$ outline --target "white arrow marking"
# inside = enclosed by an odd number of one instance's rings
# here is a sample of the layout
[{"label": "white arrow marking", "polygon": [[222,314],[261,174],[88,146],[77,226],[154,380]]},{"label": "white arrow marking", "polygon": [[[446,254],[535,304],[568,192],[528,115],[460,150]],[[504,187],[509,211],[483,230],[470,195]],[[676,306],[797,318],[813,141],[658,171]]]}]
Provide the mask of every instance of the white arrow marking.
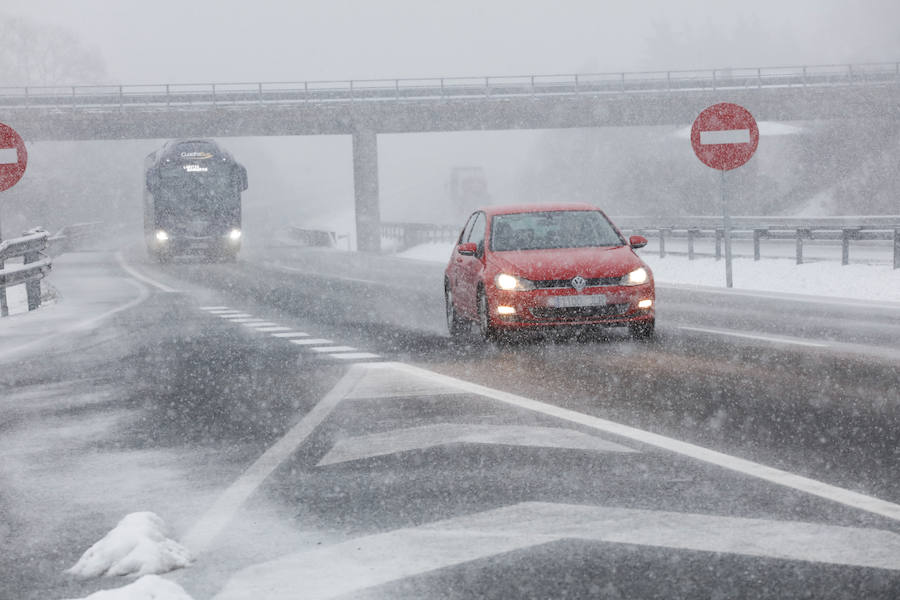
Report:
[{"label": "white arrow marking", "polygon": [[17,148],[0,148],[0,164],[14,164],[18,163],[18,155]]},{"label": "white arrow marking", "polygon": [[451,444],[480,444],[573,449],[600,452],[636,452],[633,449],[571,429],[530,426],[474,425],[447,423],[398,430],[340,440],[318,464],[320,466]]},{"label": "white arrow marking", "polygon": [[733,130],[726,130],[704,131],[700,131],[700,145],[727,144],[741,144],[750,143],[750,129],[735,129]]},{"label": "white arrow marking", "polygon": [[741,518],[609,507],[539,503],[524,503],[499,509],[443,521],[412,529],[403,529],[360,538],[314,550],[290,555],[244,569],[231,578],[214,600],[265,598],[271,600],[296,598],[299,589],[306,600],[332,598],[428,572],[516,550],[567,539],[626,544],[894,570],[900,570],[900,535],[884,530],[834,526],[812,523]]}]

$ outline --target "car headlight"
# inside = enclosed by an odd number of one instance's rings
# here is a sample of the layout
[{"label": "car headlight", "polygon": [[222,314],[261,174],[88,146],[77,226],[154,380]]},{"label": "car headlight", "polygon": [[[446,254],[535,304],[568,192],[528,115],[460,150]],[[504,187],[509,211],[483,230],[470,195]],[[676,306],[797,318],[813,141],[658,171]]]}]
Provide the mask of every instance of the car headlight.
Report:
[{"label": "car headlight", "polygon": [[500,273],[495,278],[495,284],[499,289],[507,291],[520,291],[533,290],[535,285],[529,280],[504,273]]},{"label": "car headlight", "polygon": [[156,240],[159,242],[164,242],[169,240],[169,236],[166,231],[162,230],[158,230],[155,235]]},{"label": "car headlight", "polygon": [[634,270],[623,277],[621,283],[623,285],[630,285],[628,286],[639,285],[645,283],[649,280],[649,274],[645,268],[641,267],[635,270]]},{"label": "car headlight", "polygon": [[242,235],[242,231],[236,228],[230,231],[228,235],[229,239],[234,242],[239,241]]}]

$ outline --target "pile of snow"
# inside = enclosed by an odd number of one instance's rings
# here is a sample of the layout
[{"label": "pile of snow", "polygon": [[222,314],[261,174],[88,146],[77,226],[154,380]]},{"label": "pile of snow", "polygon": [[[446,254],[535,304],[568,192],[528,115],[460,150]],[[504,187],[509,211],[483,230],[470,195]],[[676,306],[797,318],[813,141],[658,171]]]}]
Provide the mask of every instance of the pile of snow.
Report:
[{"label": "pile of snow", "polygon": [[189,551],[182,545],[167,537],[165,522],[153,512],[137,512],[128,515],[122,519],[112,531],[86,551],[77,563],[66,572],[82,578],[93,578],[103,576],[145,575],[162,573],[189,566],[193,560]]},{"label": "pile of snow", "polygon": [[109,590],[102,590],[94,593],[80,600],[194,600],[178,584],[167,580],[155,575],[147,575],[128,585],[120,588]]}]

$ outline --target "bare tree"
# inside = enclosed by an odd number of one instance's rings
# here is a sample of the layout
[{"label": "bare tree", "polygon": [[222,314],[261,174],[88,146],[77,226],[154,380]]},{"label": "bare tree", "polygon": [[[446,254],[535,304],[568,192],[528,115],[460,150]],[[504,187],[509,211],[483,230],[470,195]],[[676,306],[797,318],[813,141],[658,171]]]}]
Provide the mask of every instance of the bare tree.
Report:
[{"label": "bare tree", "polygon": [[0,13],[0,38],[3,42],[0,52],[0,80],[3,86],[46,86],[69,85],[79,83],[99,83],[105,76],[104,63],[98,51],[87,46],[70,31],[66,29]]}]

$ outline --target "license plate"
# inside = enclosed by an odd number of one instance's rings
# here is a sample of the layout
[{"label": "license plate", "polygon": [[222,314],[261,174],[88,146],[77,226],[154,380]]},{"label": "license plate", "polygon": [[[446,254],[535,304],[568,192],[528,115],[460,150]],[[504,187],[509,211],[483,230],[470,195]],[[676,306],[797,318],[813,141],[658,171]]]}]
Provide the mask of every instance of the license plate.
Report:
[{"label": "license plate", "polygon": [[585,307],[592,306],[604,306],[608,303],[606,296],[601,294],[594,294],[590,295],[577,295],[553,296],[548,299],[548,306],[555,308]]},{"label": "license plate", "polygon": [[190,246],[191,249],[206,249],[210,246],[206,243],[191,243]]}]

